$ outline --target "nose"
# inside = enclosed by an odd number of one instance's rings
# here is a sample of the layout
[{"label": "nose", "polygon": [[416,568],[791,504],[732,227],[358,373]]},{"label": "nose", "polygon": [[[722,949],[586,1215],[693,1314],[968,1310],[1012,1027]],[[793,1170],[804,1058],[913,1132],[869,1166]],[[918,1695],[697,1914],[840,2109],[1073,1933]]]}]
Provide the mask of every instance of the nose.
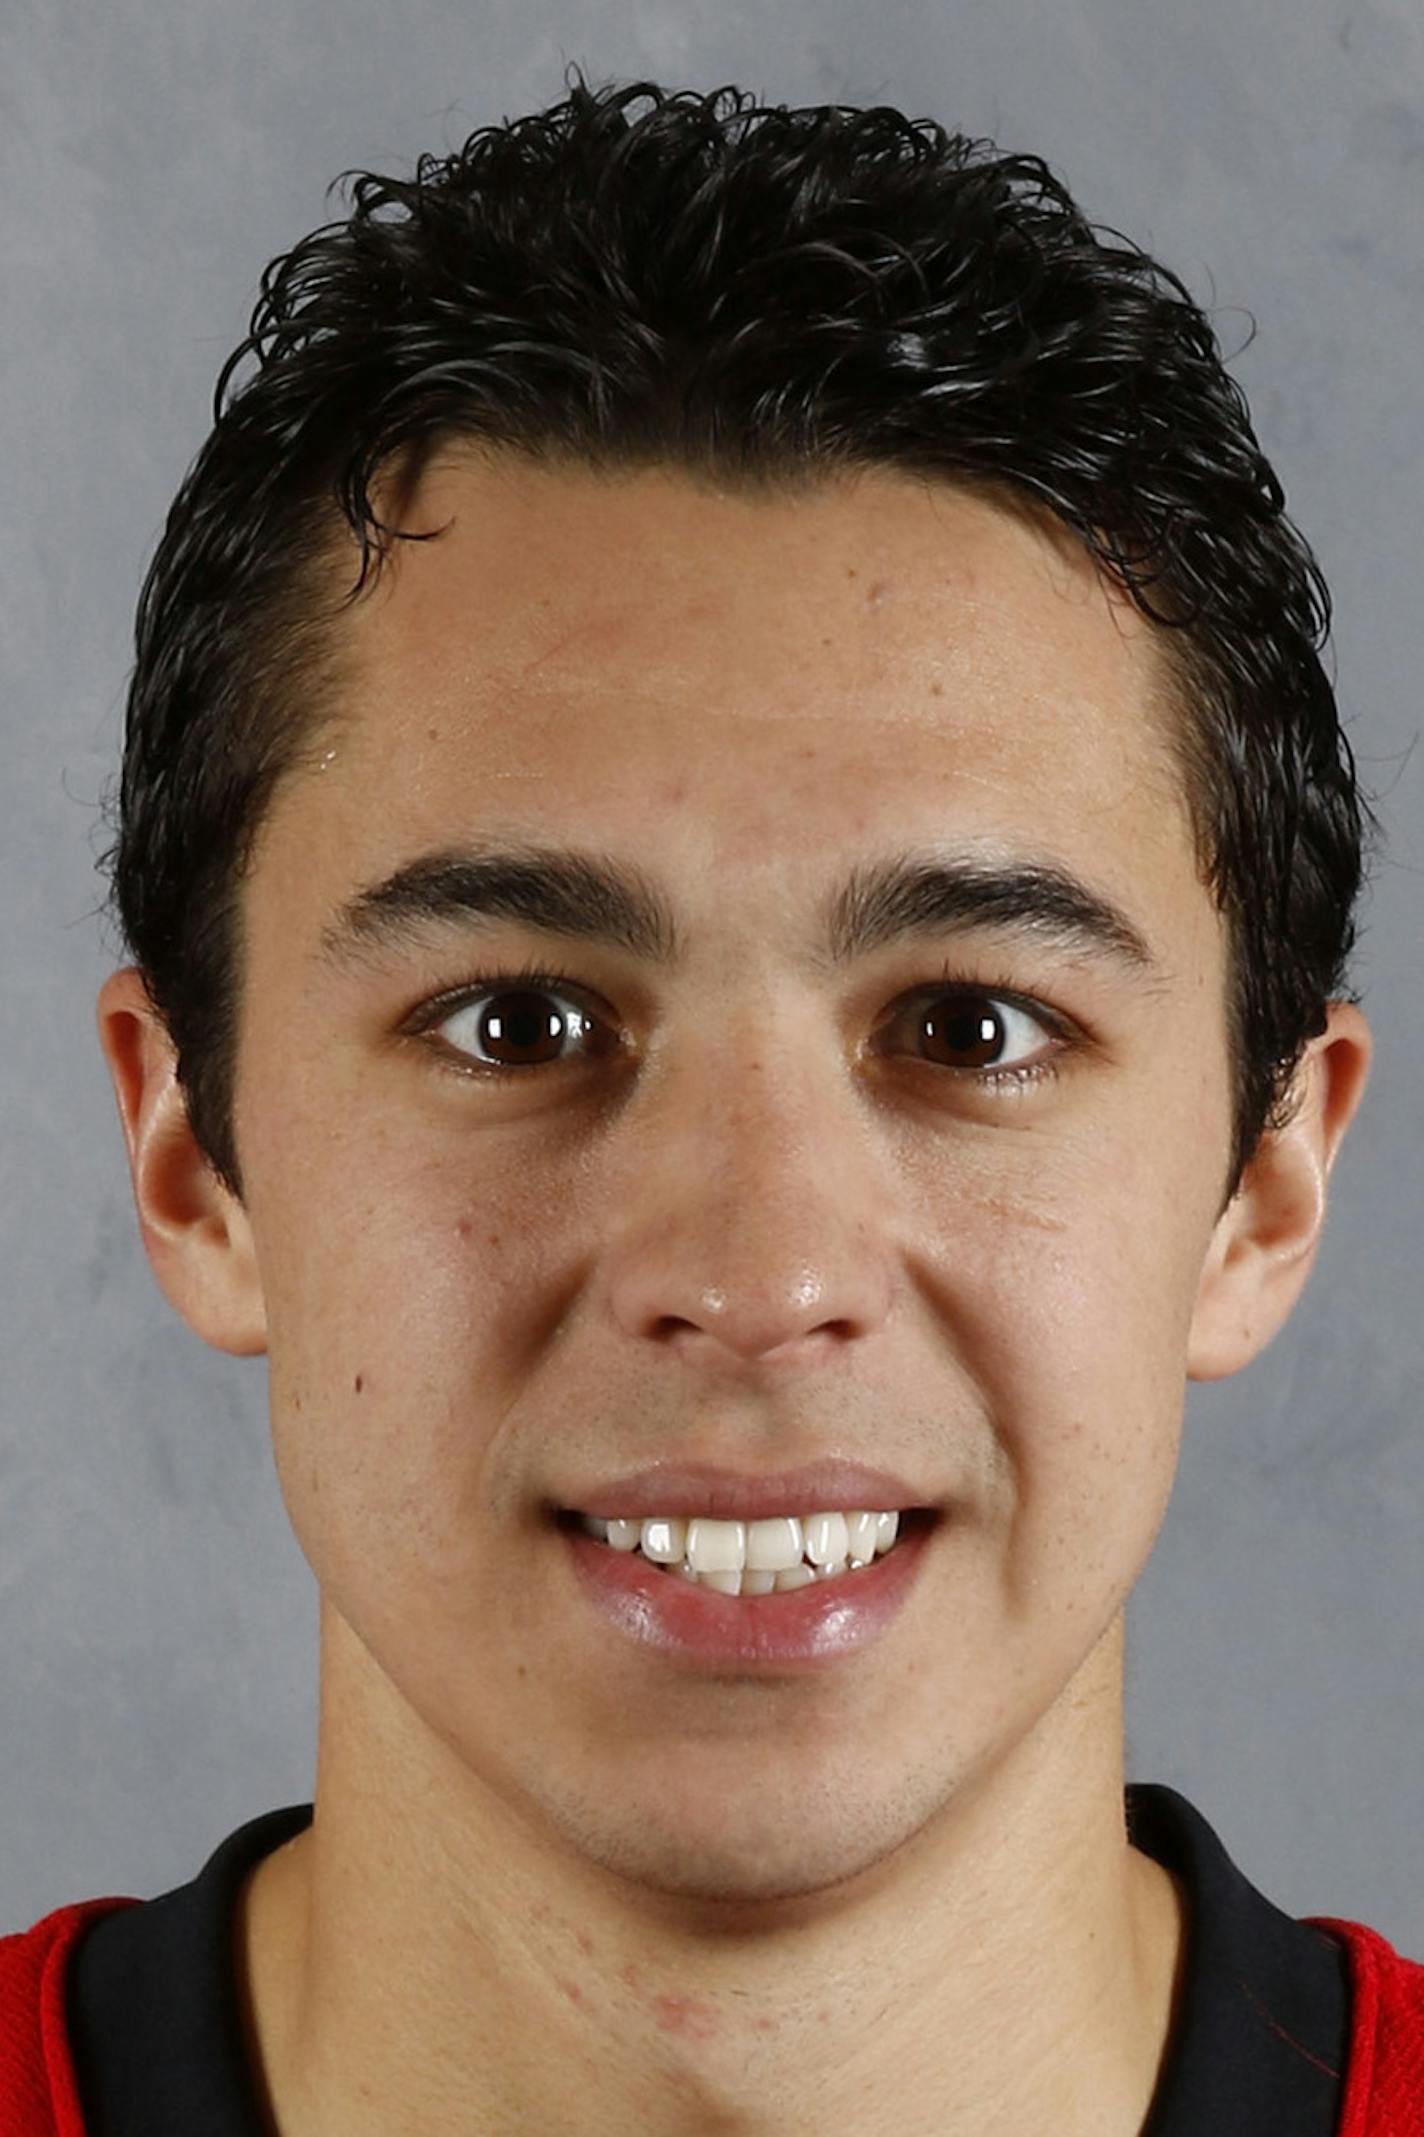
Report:
[{"label": "nose", "polygon": [[762,1051],[732,1066],[719,1050],[717,1073],[670,1074],[655,1103],[628,1119],[627,1165],[621,1168],[621,1214],[603,1263],[613,1319],[626,1334],[714,1363],[737,1366],[808,1359],[872,1334],[886,1323],[894,1295],[889,1176],[844,1082]]}]

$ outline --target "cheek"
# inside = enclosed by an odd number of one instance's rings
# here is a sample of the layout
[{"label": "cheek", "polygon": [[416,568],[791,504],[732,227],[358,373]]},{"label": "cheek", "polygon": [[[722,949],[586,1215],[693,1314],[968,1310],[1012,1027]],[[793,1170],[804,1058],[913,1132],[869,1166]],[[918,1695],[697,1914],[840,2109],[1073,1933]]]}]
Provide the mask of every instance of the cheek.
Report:
[{"label": "cheek", "polygon": [[1197,1278],[1215,1214],[1201,1192],[1200,1168],[1163,1166],[1157,1140],[1087,1135],[1050,1146],[995,1138],[970,1161],[959,1151],[952,1166],[920,1166],[916,1182],[922,1282],[947,1337],[946,1370],[962,1382],[962,1398],[990,1422],[1007,1495],[1075,1493],[1089,1480],[1100,1490],[1116,1472],[1125,1482],[1173,1465],[1185,1386],[1186,1345]]},{"label": "cheek", "polygon": [[296,1136],[307,1162],[284,1164],[281,1147],[271,1147],[250,1192],[268,1305],[271,1406],[277,1467],[294,1527],[318,1575],[339,1589],[356,1567],[419,1562],[425,1578],[465,1581],[487,1523],[507,1515],[516,1493],[514,1450],[501,1429],[560,1310],[561,1293],[548,1230],[530,1220],[527,1168],[463,1168],[395,1148],[386,1140],[333,1138],[324,1150]]}]

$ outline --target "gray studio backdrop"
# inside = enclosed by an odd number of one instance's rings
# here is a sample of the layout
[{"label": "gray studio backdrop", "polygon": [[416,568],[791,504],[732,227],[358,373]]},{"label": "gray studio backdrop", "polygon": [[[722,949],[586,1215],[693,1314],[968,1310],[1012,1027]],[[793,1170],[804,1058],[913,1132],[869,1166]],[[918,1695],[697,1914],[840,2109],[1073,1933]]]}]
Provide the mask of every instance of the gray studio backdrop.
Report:
[{"label": "gray studio backdrop", "polygon": [[563,93],[563,68],[705,88],[732,79],[782,101],[890,101],[1051,160],[1091,213],[1149,244],[1213,305],[1229,349],[1258,336],[1233,365],[1336,597],[1339,692],[1388,833],[1358,968],[1380,1047],[1367,1109],[1342,1162],[1328,1235],[1304,1310],[1264,1359],[1236,1381],[1192,1392],[1181,1475],[1165,1529],[1130,1612],[1129,1772],[1189,1793],[1247,1872],[1287,1911],[1356,1915],[1424,1957],[1424,1551],[1424,1249],[1419,1061],[1424,1048],[1424,754],[1415,747],[1424,656],[1421,353],[1424,348],[1424,14],[1416,0],[994,0],[621,0],[31,0],[0,0],[0,959],[0,1832],[0,1928],[90,1893],[153,1893],[187,1877],[243,1817],[311,1794],[315,1680],[315,1587],[287,1529],[267,1449],[263,1364],[209,1354],[168,1310],[143,1260],[91,1003],[114,950],[97,918],[98,796],[117,759],[133,600],[170,496],[205,430],[213,374],[243,325],[264,262],[325,216],[324,188],[344,167],[396,165]]}]

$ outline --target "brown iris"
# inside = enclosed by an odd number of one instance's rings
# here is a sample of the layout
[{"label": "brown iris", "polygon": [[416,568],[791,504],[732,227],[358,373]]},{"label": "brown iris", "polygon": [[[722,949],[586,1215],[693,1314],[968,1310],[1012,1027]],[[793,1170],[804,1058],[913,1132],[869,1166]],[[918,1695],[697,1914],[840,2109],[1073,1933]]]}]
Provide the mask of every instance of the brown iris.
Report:
[{"label": "brown iris", "polygon": [[950,998],[935,1004],[920,1016],[920,1034],[931,1050],[930,1057],[946,1066],[971,1069],[992,1065],[1002,1051],[1006,1040],[1004,1018],[982,997],[970,999]]},{"label": "brown iris", "polygon": [[[532,990],[507,990],[498,995],[479,1019],[478,1037],[480,1046],[503,1066],[538,1065],[558,1060],[571,1026],[576,1028],[584,1022],[576,1013],[571,1017],[558,1007],[548,993]],[[507,1050],[501,1057],[498,1048]]]}]

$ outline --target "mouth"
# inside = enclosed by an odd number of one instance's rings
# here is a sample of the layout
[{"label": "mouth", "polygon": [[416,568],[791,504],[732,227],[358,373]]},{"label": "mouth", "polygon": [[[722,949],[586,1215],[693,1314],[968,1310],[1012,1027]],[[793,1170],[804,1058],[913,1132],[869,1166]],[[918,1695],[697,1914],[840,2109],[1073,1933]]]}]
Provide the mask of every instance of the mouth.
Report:
[{"label": "mouth", "polygon": [[829,1508],[802,1515],[783,1513],[742,1520],[683,1514],[605,1517],[562,1508],[556,1518],[560,1527],[589,1537],[605,1550],[631,1557],[658,1572],[730,1596],[761,1597],[794,1592],[813,1584],[854,1580],[936,1521],[936,1511],[925,1506],[900,1509]]},{"label": "mouth", "polygon": [[681,1666],[739,1674],[798,1673],[832,1664],[866,1647],[887,1631],[910,1595],[932,1537],[942,1527],[953,1529],[942,1512],[925,1506],[889,1509],[823,1509],[809,1515],[765,1515],[750,1521],[662,1513],[636,1518],[563,1509],[554,1518],[566,1541],[576,1592],[613,1631]]}]

